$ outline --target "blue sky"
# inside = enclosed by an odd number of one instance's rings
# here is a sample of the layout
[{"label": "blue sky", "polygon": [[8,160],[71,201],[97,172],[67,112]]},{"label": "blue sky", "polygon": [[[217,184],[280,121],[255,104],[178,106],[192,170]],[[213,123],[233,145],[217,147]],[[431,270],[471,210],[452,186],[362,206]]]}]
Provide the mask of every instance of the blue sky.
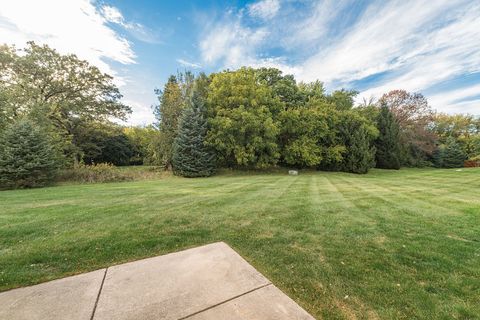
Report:
[{"label": "blue sky", "polygon": [[378,96],[393,89],[404,89],[425,94],[433,108],[443,112],[480,114],[480,1],[462,0],[370,1],[336,0],[310,1],[269,0],[253,1],[191,1],[49,0],[39,1],[17,0],[3,0],[0,9],[0,42],[14,44],[20,48],[29,40],[48,44],[63,53],[74,53],[114,76],[126,101],[134,109],[129,124],[149,124],[153,119],[150,106],[156,102],[154,88],[161,88],[170,74],[186,69],[196,72],[211,72],[243,66],[271,66],[295,75],[299,81],[312,81],[318,79],[324,82],[328,90],[346,88],[360,90],[358,101]]}]

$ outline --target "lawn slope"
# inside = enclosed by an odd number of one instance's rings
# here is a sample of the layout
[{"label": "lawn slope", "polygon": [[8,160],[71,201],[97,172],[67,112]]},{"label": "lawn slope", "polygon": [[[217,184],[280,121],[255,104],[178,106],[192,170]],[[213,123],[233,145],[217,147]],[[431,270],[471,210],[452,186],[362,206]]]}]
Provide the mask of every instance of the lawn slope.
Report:
[{"label": "lawn slope", "polygon": [[398,171],[373,170],[368,176],[342,173],[308,172],[295,177],[282,174],[225,174],[210,178],[188,179],[170,177],[159,180],[89,185],[70,185],[40,189],[0,192],[0,290],[23,286],[141,258],[163,254],[216,241],[225,241],[302,306],[318,318],[331,319],[379,318],[386,319],[480,319],[480,169],[449,170],[406,169]]}]

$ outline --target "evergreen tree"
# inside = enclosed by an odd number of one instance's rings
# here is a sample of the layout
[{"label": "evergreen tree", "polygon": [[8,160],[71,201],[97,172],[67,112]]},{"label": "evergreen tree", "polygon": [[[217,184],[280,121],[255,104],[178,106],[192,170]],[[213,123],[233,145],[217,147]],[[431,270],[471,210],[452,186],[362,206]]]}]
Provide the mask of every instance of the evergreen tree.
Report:
[{"label": "evergreen tree", "polygon": [[389,169],[400,169],[400,143],[399,126],[393,114],[389,109],[387,105],[383,103],[377,118],[377,127],[379,131],[379,135],[375,142],[376,150],[376,165],[378,168]]},{"label": "evergreen tree", "polygon": [[57,160],[56,153],[51,145],[47,136],[37,127],[27,120],[20,120],[12,125],[4,132],[0,142],[0,187],[5,188],[13,188],[34,187],[46,185],[53,179],[57,164]]},{"label": "evergreen tree", "polygon": [[437,168],[442,168],[443,166],[443,162],[445,150],[444,149],[444,145],[441,145],[434,151],[432,155],[433,165]]},{"label": "evergreen tree", "polygon": [[365,174],[374,165],[375,151],[375,147],[372,145],[378,133],[375,127],[369,125],[366,119],[352,111],[342,113],[340,136],[346,148],[346,152],[343,158],[342,170],[348,172]]},{"label": "evergreen tree", "polygon": [[443,154],[443,159],[442,163],[444,168],[458,168],[464,166],[464,162],[467,158],[465,153],[458,142],[452,137],[449,137],[446,142]]},{"label": "evergreen tree", "polygon": [[209,176],[213,174],[216,166],[215,161],[215,155],[211,149],[204,143],[207,132],[207,120],[205,117],[205,109],[204,98],[200,93],[202,88],[196,88],[193,93],[192,97],[189,104],[183,113],[179,123],[178,133],[174,141],[173,152],[173,156],[172,160],[174,174],[186,177],[194,177]]}]

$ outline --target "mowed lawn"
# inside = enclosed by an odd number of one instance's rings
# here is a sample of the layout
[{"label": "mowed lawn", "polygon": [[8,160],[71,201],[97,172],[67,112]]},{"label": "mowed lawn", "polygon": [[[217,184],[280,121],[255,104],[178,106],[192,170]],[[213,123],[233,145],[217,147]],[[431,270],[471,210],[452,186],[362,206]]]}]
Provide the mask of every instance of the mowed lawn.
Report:
[{"label": "mowed lawn", "polygon": [[422,169],[403,169],[399,171],[372,170],[368,175],[321,172],[302,172],[297,177],[279,173],[261,174],[229,173],[210,178],[190,179],[167,177],[160,180],[88,185],[70,185],[39,189],[0,192],[0,291],[93,270],[110,265],[180,250],[217,241],[225,241],[273,282],[318,319],[480,319],[480,169],[446,170]]}]

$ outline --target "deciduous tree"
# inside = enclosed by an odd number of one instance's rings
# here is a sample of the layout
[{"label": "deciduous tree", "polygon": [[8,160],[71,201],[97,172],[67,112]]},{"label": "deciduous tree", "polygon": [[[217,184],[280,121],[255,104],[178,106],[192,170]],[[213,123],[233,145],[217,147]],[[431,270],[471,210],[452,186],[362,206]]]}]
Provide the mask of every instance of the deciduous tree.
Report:
[{"label": "deciduous tree", "polygon": [[279,132],[277,117],[282,109],[282,104],[267,85],[259,82],[254,69],[248,68],[243,68],[236,71],[226,71],[214,75],[210,85],[210,91],[207,102],[209,110],[210,126],[207,136],[207,143],[215,150],[223,165],[230,167],[240,166],[247,167],[264,168],[276,164],[280,156],[277,140]]},{"label": "deciduous tree", "polygon": [[427,157],[431,156],[435,148],[436,135],[431,129],[432,124],[434,117],[434,113],[432,109],[429,105],[426,98],[421,93],[410,93],[404,90],[393,90],[388,93],[383,95],[379,101],[382,104],[386,104],[390,110],[395,116],[400,127],[400,134],[403,154],[402,159],[403,164],[410,165],[416,165],[422,163]]},{"label": "deciduous tree", "polygon": [[[121,95],[111,76],[103,73],[96,67],[78,58],[74,55],[62,55],[55,50],[45,45],[41,46],[29,41],[27,48],[20,54],[12,47],[0,46],[0,91],[5,100],[2,109],[3,116],[10,122],[24,116],[28,117],[47,129],[53,127],[64,140],[68,139],[74,144],[75,129],[79,123],[88,122],[104,122],[112,118],[125,119],[126,115],[131,112],[130,108],[120,102]],[[74,153],[74,159],[79,160],[79,148],[64,147]]]},{"label": "deciduous tree", "polygon": [[176,76],[170,76],[162,92],[159,92],[159,96],[160,104],[155,108],[155,113],[158,123],[159,131],[160,131],[158,143],[158,150],[161,157],[161,163],[165,168],[170,169],[172,165],[173,143],[178,131],[178,123],[185,105],[185,98],[182,94],[182,90]]}]

